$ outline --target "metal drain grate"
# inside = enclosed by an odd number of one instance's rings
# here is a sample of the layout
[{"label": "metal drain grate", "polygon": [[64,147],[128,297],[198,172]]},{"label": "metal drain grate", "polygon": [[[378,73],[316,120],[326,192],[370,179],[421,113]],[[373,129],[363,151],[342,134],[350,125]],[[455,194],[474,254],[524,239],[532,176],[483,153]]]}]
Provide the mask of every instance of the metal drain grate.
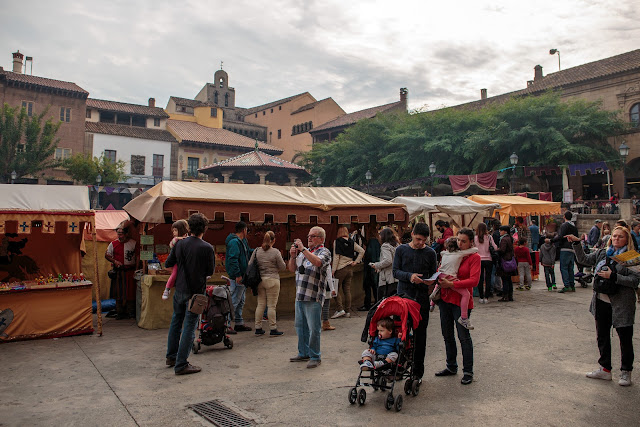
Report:
[{"label": "metal drain grate", "polygon": [[217,426],[222,427],[246,427],[255,426],[254,422],[244,417],[225,406],[219,400],[214,400],[192,405],[188,406],[196,413]]}]

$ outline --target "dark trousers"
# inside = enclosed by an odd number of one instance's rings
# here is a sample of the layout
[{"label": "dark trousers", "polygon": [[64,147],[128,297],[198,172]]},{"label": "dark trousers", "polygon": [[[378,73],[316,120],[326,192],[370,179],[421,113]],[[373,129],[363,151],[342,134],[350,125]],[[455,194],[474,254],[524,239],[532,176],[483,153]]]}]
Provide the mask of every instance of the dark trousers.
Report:
[{"label": "dark trousers", "polygon": [[378,301],[384,298],[386,298],[396,294],[397,292],[397,283],[388,283],[388,284],[380,286],[378,286],[377,293],[377,297]]},{"label": "dark trousers", "polygon": [[425,299],[417,301],[421,304],[420,312],[422,319],[418,327],[414,329],[415,348],[414,349],[414,359],[413,376],[416,378],[422,378],[424,371],[424,360],[426,352],[427,329],[429,318],[429,311],[430,303],[427,295]]},{"label": "dark trousers", "polygon": [[[595,315],[597,338],[597,342],[600,354],[599,363],[602,367],[608,370],[612,370],[611,357],[611,337],[610,333],[612,325],[612,311],[611,304],[602,301],[596,298],[596,306]],[[628,371],[632,371],[633,368],[634,354],[632,338],[633,338],[633,326],[615,328],[619,337],[621,353],[621,370]]]},{"label": "dark trousers", "polygon": [[510,274],[505,274],[507,275],[501,276],[503,285],[502,293],[503,297],[507,296],[507,297],[511,296],[512,298],[513,294],[513,285],[512,278]]},{"label": "dark trousers", "polygon": [[485,261],[481,261],[481,270],[480,277],[478,285],[479,298],[483,299],[491,294],[491,277],[493,265],[493,262],[489,260]]},{"label": "dark trousers", "polygon": [[[461,314],[461,310],[459,306],[454,304],[445,302],[441,300],[439,302],[439,308],[442,334],[445,342],[446,358],[446,368],[452,372],[457,372],[458,368],[457,359],[457,347],[454,332],[454,325],[457,332],[458,339],[460,343],[463,361],[463,372],[467,374],[473,374],[473,344],[469,330],[460,325],[457,321]],[[468,310],[469,317],[472,310]]]},{"label": "dark trousers", "polygon": [[547,287],[552,287],[550,286],[556,285],[555,273],[554,268],[553,266],[544,266],[544,271],[545,279]]}]

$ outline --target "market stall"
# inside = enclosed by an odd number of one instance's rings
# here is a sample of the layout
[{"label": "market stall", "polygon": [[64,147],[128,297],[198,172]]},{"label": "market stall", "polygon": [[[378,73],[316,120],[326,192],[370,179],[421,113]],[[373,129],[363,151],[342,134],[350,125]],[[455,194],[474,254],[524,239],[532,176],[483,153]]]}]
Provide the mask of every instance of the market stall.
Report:
[{"label": "market stall", "polygon": [[[0,233],[2,240],[0,255],[0,342],[37,338],[66,336],[93,332],[91,299],[92,287],[96,286],[99,294],[99,281],[92,283],[81,274],[82,230],[86,222],[93,226],[95,219],[94,212],[89,209],[89,200],[86,188],[69,186],[9,185],[0,185]],[[102,332],[102,318],[98,315],[98,333]]]},{"label": "market stall", "polygon": [[[215,280],[224,272],[225,238],[232,232],[237,221],[242,220],[249,224],[248,242],[251,248],[261,245],[266,230],[272,230],[276,236],[276,247],[287,259],[289,246],[294,239],[299,238],[305,242],[309,229],[316,224],[322,226],[327,232],[326,245],[331,245],[341,224],[369,225],[399,223],[406,224],[408,215],[404,204],[389,202],[349,188],[333,187],[302,187],[243,184],[173,182],[164,181],[133,200],[124,207],[131,217],[143,223],[143,233],[149,237],[141,236],[142,253],[152,252],[160,258],[168,252],[168,244],[171,239],[171,223],[179,219],[185,219],[194,212],[202,212],[211,221],[203,239],[214,245],[217,254]],[[140,319],[146,319],[138,326],[163,325],[157,327],[168,327],[171,313],[171,300],[163,301],[160,296],[168,275],[161,275],[153,280],[143,277],[141,283]],[[288,291],[294,288],[292,274],[281,273],[281,295],[294,295]],[[149,312],[163,313],[159,322]],[[279,306],[287,306],[287,299],[280,298]],[[251,302],[249,297],[244,311],[251,310]],[[160,304],[168,305],[167,310],[155,307]],[[289,303],[293,308],[293,298]]]},{"label": "market stall", "polygon": [[477,203],[464,197],[456,196],[444,196],[440,197],[397,197],[392,200],[393,203],[400,203],[405,205],[409,214],[409,219],[412,220],[420,215],[424,215],[431,228],[433,223],[439,219],[443,219],[452,223],[456,228],[469,227],[473,228],[487,216],[492,216],[495,209],[499,209],[501,205],[497,203],[483,204]]}]

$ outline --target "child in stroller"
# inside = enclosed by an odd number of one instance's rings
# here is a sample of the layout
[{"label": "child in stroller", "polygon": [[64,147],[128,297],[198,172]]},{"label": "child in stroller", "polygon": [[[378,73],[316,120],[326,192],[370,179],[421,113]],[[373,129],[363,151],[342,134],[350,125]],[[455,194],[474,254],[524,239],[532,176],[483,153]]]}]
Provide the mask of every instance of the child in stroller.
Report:
[{"label": "child in stroller", "polygon": [[396,335],[395,321],[390,317],[386,317],[378,320],[377,325],[378,336],[374,338],[371,347],[362,351],[361,370],[371,370],[380,368],[385,364],[389,364],[395,362],[398,357],[400,339]]},{"label": "child in stroller", "polygon": [[196,354],[200,351],[202,345],[213,345],[223,341],[225,347],[229,349],[233,348],[233,340],[225,333],[232,320],[233,322],[233,306],[229,289],[229,279],[223,276],[221,277],[227,281],[227,285],[219,286],[207,286],[206,290],[206,294],[208,298],[208,304],[206,309],[200,317],[198,327],[199,335],[195,340],[193,346],[193,353]]},{"label": "child in stroller", "polygon": [[[413,363],[414,341],[412,331],[413,325],[418,325],[421,320],[420,306],[416,301],[396,295],[382,300],[369,311],[362,336],[362,342],[369,342],[370,348],[363,353],[362,365],[366,368],[361,368],[354,388],[350,389],[348,398],[351,404],[358,403],[363,406],[366,399],[366,392],[363,386],[370,386],[375,390],[388,391],[385,401],[385,408],[388,410],[395,406],[396,411],[400,411],[403,404],[403,398],[401,394],[395,397],[393,392],[396,382],[406,379],[404,386],[405,395],[418,395],[421,381],[413,376]],[[374,342],[383,335],[382,341],[392,345],[389,350],[396,350],[397,356],[393,355],[394,351],[383,350]],[[379,356],[385,353],[381,360],[374,360]],[[398,337],[391,338],[394,330]],[[380,328],[386,331],[381,335]]]}]

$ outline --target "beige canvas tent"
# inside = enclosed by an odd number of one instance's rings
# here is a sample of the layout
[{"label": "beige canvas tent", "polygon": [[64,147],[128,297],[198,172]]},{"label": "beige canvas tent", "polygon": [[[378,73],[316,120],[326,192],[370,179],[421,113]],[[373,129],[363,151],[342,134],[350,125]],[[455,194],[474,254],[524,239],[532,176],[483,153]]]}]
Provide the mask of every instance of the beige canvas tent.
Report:
[{"label": "beige canvas tent", "polygon": [[440,197],[396,197],[391,202],[405,204],[411,221],[418,216],[424,215],[427,222],[430,226],[439,219],[444,219],[452,223],[456,228],[467,227],[474,227],[487,216],[492,216],[494,210],[500,208],[499,203],[483,204],[477,203],[464,197],[456,196],[444,196]]}]

